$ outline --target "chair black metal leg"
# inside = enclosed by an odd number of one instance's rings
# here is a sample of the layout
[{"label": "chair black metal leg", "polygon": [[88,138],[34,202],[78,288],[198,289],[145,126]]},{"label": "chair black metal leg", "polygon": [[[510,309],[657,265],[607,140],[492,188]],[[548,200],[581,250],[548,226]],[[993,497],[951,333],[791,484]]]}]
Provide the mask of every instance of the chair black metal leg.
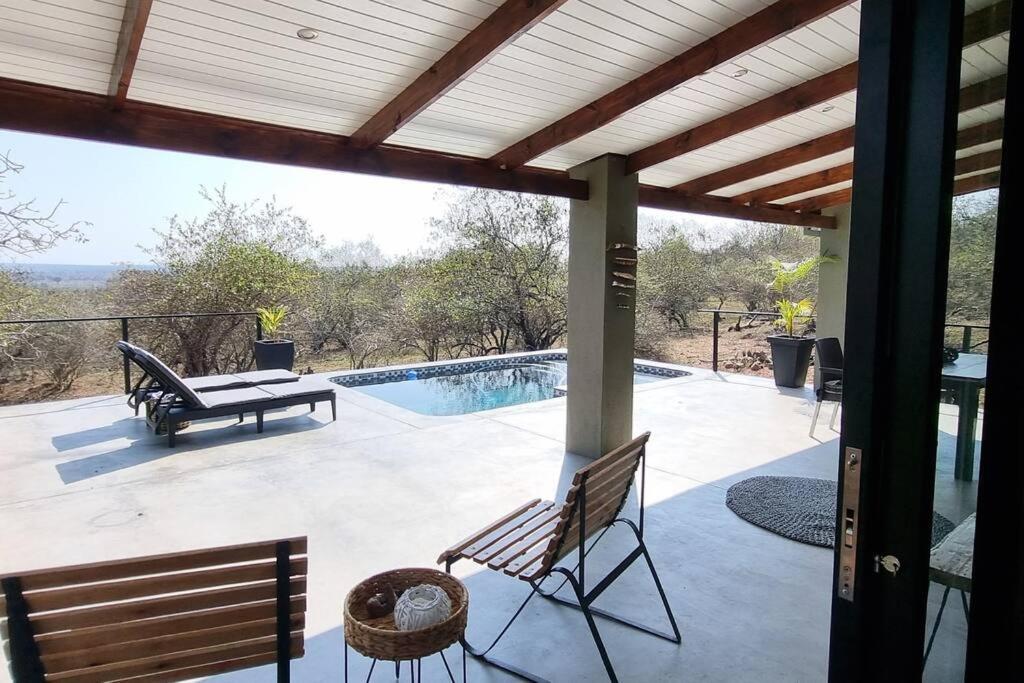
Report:
[{"label": "chair black metal leg", "polygon": [[332,396],[330,400],[332,413],[332,421],[336,421],[337,417],[336,399]]},{"label": "chair black metal leg", "polygon": [[926,649],[923,660],[922,669],[926,663],[934,642],[951,588],[947,586],[944,591],[936,618]]},{"label": "chair black metal leg", "polygon": [[834,431],[836,419],[838,415],[840,404],[837,400],[834,404],[832,415],[830,419],[829,428]]},{"label": "chair black metal leg", "polygon": [[618,683],[618,679],[600,634],[593,616],[593,610],[589,606],[583,588],[573,574],[567,573],[568,579],[580,603],[578,609],[583,613],[590,631],[611,683]]},{"label": "chair black metal leg", "polygon": [[960,590],[961,598],[963,606],[965,617],[969,622],[970,611],[968,599],[965,591]]},{"label": "chair black metal leg", "polygon": [[[491,657],[488,653],[494,648],[507,632],[511,626],[521,614],[527,605],[538,592],[534,586],[526,598],[490,645],[485,648],[479,648],[469,643],[464,634],[460,641],[464,652],[493,666],[522,679],[536,683],[548,683],[546,679],[538,677],[512,664]],[[464,678],[465,676],[465,660],[464,662]]]}]

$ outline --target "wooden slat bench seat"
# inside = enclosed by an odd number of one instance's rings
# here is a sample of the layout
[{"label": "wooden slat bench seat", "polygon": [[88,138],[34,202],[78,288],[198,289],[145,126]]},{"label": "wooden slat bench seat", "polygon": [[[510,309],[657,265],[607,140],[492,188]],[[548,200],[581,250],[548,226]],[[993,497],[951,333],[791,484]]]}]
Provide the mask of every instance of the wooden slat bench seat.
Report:
[{"label": "wooden slat bench seat", "polygon": [[[644,517],[644,461],[649,433],[645,433],[577,471],[563,503],[532,499],[444,551],[438,559],[449,571],[455,562],[465,559],[530,583],[533,590],[494,642],[487,648],[474,647],[463,639],[463,647],[472,655],[527,680],[539,680],[528,672],[490,657],[489,653],[536,593],[583,611],[610,679],[616,681],[615,673],[592,616],[605,617],[676,643],[680,642],[679,630],[643,539]],[[672,629],[671,633],[657,630],[592,607],[591,603],[635,561],[644,556],[653,577]],[[627,525],[635,534],[637,545],[620,563],[588,590],[585,576],[587,540],[598,538],[606,529],[619,522]],[[576,601],[568,601],[541,589],[541,583],[555,572],[563,575],[576,594]],[[639,471],[640,508],[638,525],[620,516]],[[556,565],[575,551],[579,561],[573,571]]]},{"label": "wooden slat bench seat", "polygon": [[303,656],[308,561],[306,537],[276,540],[19,573],[0,577],[3,643],[15,683],[67,682],[80,683],[178,681],[277,663],[279,681],[289,681],[290,659]]}]

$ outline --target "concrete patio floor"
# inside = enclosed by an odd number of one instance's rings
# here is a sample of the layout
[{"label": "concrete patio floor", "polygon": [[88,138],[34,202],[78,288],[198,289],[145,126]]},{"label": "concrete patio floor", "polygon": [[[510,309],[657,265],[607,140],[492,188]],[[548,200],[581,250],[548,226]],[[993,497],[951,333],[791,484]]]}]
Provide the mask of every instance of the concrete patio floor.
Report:
[{"label": "concrete patio floor", "polygon": [[[5,538],[0,573],[295,535],[309,536],[309,608],[305,657],[292,665],[295,681],[340,681],[342,662],[341,604],[348,589],[365,576],[397,566],[433,566],[439,551],[531,497],[551,497],[581,461],[563,453],[565,398],[457,417],[425,417],[340,387],[337,423],[322,409],[312,414],[297,408],[268,415],[265,433],[257,436],[252,419],[233,427],[230,419],[193,425],[170,450],[116,396],[0,408],[0,522]],[[815,440],[807,436],[812,407],[810,391],[776,389],[768,380],[694,370],[694,375],[636,387],[635,432],[650,430],[647,539],[684,637],[681,647],[609,623],[599,623],[621,681],[822,681],[826,676],[832,552],[780,538],[738,518],[723,504],[729,484],[760,473],[835,479],[839,437],[821,420]],[[497,652],[555,681],[605,680],[604,671],[580,614],[535,600]],[[492,634],[526,594],[525,584],[462,562],[456,568],[471,590],[470,635],[479,641]],[[975,485],[953,483],[951,463],[956,410],[943,407],[936,509],[956,523],[973,509]],[[654,588],[646,572],[637,564],[599,601],[602,606],[664,625]],[[965,628],[957,601],[951,600],[929,667],[929,679],[942,680],[962,662]],[[624,537],[611,533],[594,554],[596,563],[617,561]],[[273,671],[268,668],[218,678],[227,681],[272,681]],[[470,661],[470,680],[497,681],[507,677]],[[440,660],[424,661],[425,680],[442,680]],[[369,662],[355,656],[351,672],[364,677]]]}]

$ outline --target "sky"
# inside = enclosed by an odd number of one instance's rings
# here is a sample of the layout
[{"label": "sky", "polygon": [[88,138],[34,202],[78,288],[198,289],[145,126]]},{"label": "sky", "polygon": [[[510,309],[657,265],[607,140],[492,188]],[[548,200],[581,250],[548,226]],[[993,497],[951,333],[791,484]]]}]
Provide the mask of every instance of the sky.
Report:
[{"label": "sky", "polygon": [[[207,205],[198,192],[201,185],[210,188],[226,185],[229,199],[242,202],[275,197],[279,205],[292,207],[296,214],[307,219],[313,231],[324,236],[328,246],[372,238],[387,256],[397,256],[418,251],[430,241],[429,218],[443,214],[445,185],[155,150],[0,130],[0,149],[24,167],[21,173],[4,178],[0,192],[13,192],[19,200],[34,198],[40,210],[48,210],[63,200],[56,219],[63,224],[82,220],[91,224],[83,228],[87,243],[64,242],[44,253],[16,260],[23,262],[101,265],[150,262],[143,248],[155,244],[154,228],[163,228],[171,215],[190,218],[206,214]],[[727,233],[736,226],[734,222],[687,215],[699,223]],[[665,220],[679,220],[683,214],[645,210],[642,214]]]}]

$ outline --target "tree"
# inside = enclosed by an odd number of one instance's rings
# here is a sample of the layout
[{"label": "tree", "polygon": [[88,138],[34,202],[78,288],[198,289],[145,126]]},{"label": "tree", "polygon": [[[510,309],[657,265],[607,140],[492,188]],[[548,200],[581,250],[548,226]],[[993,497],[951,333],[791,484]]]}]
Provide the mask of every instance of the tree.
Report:
[{"label": "tree", "polygon": [[[56,215],[64,202],[60,199],[48,209],[38,210],[34,199],[26,200],[19,199],[13,191],[0,189],[0,253],[22,255],[46,251],[61,241],[71,239],[78,241],[87,240],[81,229],[89,223],[79,221],[64,225],[55,220]],[[11,159],[9,154],[0,154],[0,187],[12,177],[21,173],[25,168]]]},{"label": "tree", "polygon": [[982,322],[988,320],[991,297],[998,193],[988,192],[957,198],[954,203],[951,235],[947,303],[947,319],[968,322]]},{"label": "tree", "polygon": [[[454,274],[461,290],[486,309],[484,324],[492,322],[527,350],[548,349],[565,336],[567,311],[567,214],[565,202],[547,197],[479,189],[458,191],[449,201],[445,215],[432,221],[436,237],[452,258],[447,266],[458,269]],[[507,337],[500,347],[506,347]]]},{"label": "tree", "polygon": [[676,224],[662,224],[645,229],[650,235],[640,251],[638,267],[638,288],[642,292],[648,305],[680,330],[689,327],[689,316],[706,300],[710,293],[708,268],[704,258],[692,245],[689,238]]},{"label": "tree", "polygon": [[[304,219],[271,201],[243,204],[228,200],[224,186],[211,193],[201,187],[200,194],[211,205],[206,216],[186,220],[174,215],[164,230],[156,230],[157,245],[148,250],[157,270],[126,269],[120,272],[113,291],[120,310],[160,314],[247,311],[274,305],[297,307],[313,276],[313,259],[322,241],[312,233]],[[187,374],[198,375],[226,372],[251,366],[251,317],[171,318],[149,337],[149,343],[183,366]]]}]

